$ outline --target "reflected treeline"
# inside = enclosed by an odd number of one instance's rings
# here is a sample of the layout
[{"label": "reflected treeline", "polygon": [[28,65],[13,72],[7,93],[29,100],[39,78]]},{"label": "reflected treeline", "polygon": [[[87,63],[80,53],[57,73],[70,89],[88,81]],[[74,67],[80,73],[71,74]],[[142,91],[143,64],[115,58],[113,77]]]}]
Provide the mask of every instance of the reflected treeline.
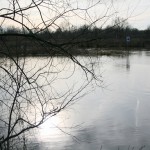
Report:
[{"label": "reflected treeline", "polygon": [[130,70],[130,56],[128,55],[130,55],[129,52],[130,51],[127,51],[126,62],[126,69],[129,70]]}]

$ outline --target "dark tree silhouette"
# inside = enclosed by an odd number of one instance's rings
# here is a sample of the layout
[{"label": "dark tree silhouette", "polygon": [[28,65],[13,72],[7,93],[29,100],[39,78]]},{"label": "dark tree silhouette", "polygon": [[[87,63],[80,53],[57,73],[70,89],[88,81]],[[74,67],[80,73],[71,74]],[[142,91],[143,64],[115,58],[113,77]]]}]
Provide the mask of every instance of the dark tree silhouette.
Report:
[{"label": "dark tree silhouette", "polygon": [[[106,13],[94,19],[90,13],[99,5],[102,5],[103,1],[99,0],[95,1],[86,1],[82,3],[79,1],[73,2],[75,1],[61,0],[30,0],[26,1],[12,0],[2,0],[0,8],[0,25],[6,31],[4,34],[3,30],[0,30],[0,57],[1,55],[0,64],[0,149],[17,149],[19,146],[24,147],[26,135],[26,132],[31,130],[41,125],[49,118],[56,115],[63,110],[72,104],[81,96],[80,92],[86,88],[91,82],[96,83],[101,83],[98,75],[97,77],[94,71],[94,63],[86,50],[85,51],[88,59],[88,63],[74,56],[72,49],[76,44],[81,43],[78,39],[81,38],[88,29],[94,26],[96,22],[105,20],[104,22],[108,19],[109,15],[107,15],[111,5],[106,7]],[[83,84],[76,89],[73,85],[67,89],[59,91],[54,81],[68,80],[76,70],[77,65],[83,71],[85,76]],[[66,31],[73,28],[70,22],[71,22],[72,18],[85,23],[89,25],[83,27],[79,35],[77,34],[67,41],[63,42],[63,39],[59,40],[53,36],[52,32],[57,30],[57,36],[61,38],[61,31],[64,31],[65,26],[67,25]],[[65,72],[66,64],[69,61],[75,63],[71,75],[58,76],[64,72]],[[30,49],[32,49],[32,55],[39,54],[46,54],[47,57],[43,58],[35,58],[25,57],[29,55]],[[65,61],[55,60],[53,56],[63,55],[67,57],[63,60]],[[7,30],[6,25],[12,26],[13,25],[19,29],[14,31],[13,27]],[[38,35],[45,33],[47,38]],[[86,4],[85,6],[81,4]]]}]

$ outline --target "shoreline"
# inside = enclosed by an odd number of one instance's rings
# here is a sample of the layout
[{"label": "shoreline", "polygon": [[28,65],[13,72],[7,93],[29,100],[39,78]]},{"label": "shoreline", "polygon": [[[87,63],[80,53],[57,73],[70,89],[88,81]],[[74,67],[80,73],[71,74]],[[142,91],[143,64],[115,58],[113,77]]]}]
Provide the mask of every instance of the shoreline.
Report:
[{"label": "shoreline", "polygon": [[[77,53],[72,52],[68,52],[68,54],[69,54],[76,57],[77,56],[86,56],[84,57],[90,56],[88,57],[93,56],[122,56],[129,55],[134,52],[150,51],[150,49],[142,48],[143,49],[137,48],[133,48],[135,49],[131,48],[126,49],[124,48],[120,49],[114,48],[115,49],[101,48],[89,48],[85,49],[79,49],[78,48]],[[33,54],[29,53],[23,54],[24,53],[15,55],[14,53],[10,54],[6,54],[6,55],[4,54],[0,55],[1,58],[8,57],[6,58],[13,57],[68,57],[69,55],[57,53],[53,54],[43,53],[39,53]]]}]

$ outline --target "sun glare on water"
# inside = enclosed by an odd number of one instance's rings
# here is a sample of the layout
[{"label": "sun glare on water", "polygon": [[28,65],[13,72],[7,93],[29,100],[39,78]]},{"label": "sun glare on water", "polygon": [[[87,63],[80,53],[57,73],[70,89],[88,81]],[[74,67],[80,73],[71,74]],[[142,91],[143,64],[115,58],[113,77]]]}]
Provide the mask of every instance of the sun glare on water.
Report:
[{"label": "sun glare on water", "polygon": [[64,117],[67,115],[63,114],[60,114],[62,115],[55,116],[51,118],[50,118],[43,123],[39,128],[38,133],[38,137],[37,135],[38,140],[42,141],[46,142],[44,141],[49,141],[50,139],[55,140],[55,139],[59,140],[57,139],[64,136],[66,136],[65,132],[69,132],[65,130],[69,130],[67,128],[68,120],[67,120],[68,118]]}]

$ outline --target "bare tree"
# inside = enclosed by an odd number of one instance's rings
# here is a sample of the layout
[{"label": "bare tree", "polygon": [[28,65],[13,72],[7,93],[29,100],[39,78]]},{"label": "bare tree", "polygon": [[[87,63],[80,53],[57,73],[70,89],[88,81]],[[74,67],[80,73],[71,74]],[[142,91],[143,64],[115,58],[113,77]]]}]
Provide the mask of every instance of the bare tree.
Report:
[{"label": "bare tree", "polygon": [[[58,29],[64,28],[64,24],[70,26],[75,19],[89,25],[88,27],[94,26],[99,20],[105,22],[110,17],[108,12],[111,6],[110,2],[105,9],[106,12],[96,18],[93,17],[93,12],[94,8],[105,3],[101,0],[84,2],[68,0],[30,0],[26,1],[16,0],[2,0],[0,8],[0,21],[1,27],[5,27],[7,24],[16,26],[22,31],[17,33],[9,32],[6,34],[0,33],[0,48],[1,46],[0,55],[1,56],[0,63],[0,149],[16,149],[18,145],[17,142],[23,147],[25,143],[25,133],[30,130],[39,126],[45,122],[49,118],[56,115],[63,110],[75,102],[78,98],[82,96],[80,93],[93,81],[93,83],[100,82],[99,77],[95,75],[93,61],[90,56],[87,57],[89,61],[84,63],[84,61],[74,56],[70,50],[70,49],[80,41],[75,40],[84,33],[82,33],[76,37],[74,37],[67,42],[57,43],[57,39],[54,38],[49,31],[54,31]],[[55,83],[55,81],[68,80],[74,73],[77,66],[83,71],[85,76],[83,84],[82,84],[77,88],[73,85],[64,90],[60,89]],[[27,57],[31,48],[33,52],[41,51],[48,56],[40,59]],[[68,61],[74,62],[74,66],[70,74],[65,74]],[[39,33],[45,32],[46,30],[50,37],[47,39],[39,37]],[[55,60],[54,56],[62,55],[67,57],[63,61],[59,59]],[[70,22],[68,23],[63,23],[63,27],[61,22]]]},{"label": "bare tree", "polygon": [[124,18],[117,17],[117,19],[116,17],[114,21],[113,19],[113,24],[114,28],[116,28],[120,30],[122,29],[131,28],[128,22],[127,23],[127,18],[124,19]]}]

